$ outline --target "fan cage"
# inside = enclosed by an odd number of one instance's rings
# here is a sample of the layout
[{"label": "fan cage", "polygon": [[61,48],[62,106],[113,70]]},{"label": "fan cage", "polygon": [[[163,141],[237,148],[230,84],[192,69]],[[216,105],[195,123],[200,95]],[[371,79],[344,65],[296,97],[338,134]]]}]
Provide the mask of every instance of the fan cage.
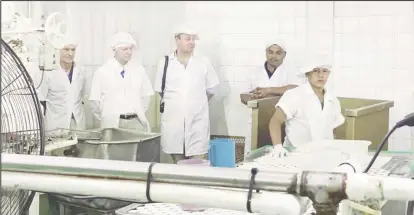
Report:
[{"label": "fan cage", "polygon": [[[42,114],[39,100],[37,96],[33,81],[20,59],[9,45],[2,39],[1,42],[1,106],[0,113],[1,117],[0,126],[1,131],[0,136],[1,140],[0,149],[2,153],[13,154],[21,154],[44,155],[45,134]],[[36,193],[33,191],[5,188],[1,188],[0,196],[1,200],[1,215],[19,215],[26,214]]]}]

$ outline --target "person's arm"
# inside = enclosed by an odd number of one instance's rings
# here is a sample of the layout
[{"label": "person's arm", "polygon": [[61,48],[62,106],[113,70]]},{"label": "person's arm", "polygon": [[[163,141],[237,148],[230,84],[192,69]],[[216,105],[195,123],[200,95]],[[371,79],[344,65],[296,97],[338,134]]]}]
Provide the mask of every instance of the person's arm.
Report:
[{"label": "person's arm", "polygon": [[81,97],[82,95],[82,104],[84,104],[84,99],[86,98],[87,94],[86,90],[87,88],[87,83],[86,72],[84,68],[79,68],[81,69],[82,79],[83,83],[82,84]]},{"label": "person's arm", "polygon": [[36,89],[38,98],[41,105],[42,111],[42,112],[45,116],[46,112],[46,100],[49,87],[49,80],[48,73],[45,71],[43,71],[43,79],[38,88]]},{"label": "person's arm", "polygon": [[141,87],[142,85],[141,92],[141,102],[145,112],[148,110],[150,99],[150,97],[154,95],[154,92],[150,81],[146,73],[145,68],[142,67],[142,82],[143,80]]},{"label": "person's arm", "polygon": [[287,86],[279,87],[270,87],[269,90],[269,95],[283,95],[286,91],[297,87],[297,85],[285,85]]},{"label": "person's arm", "polygon": [[282,125],[287,121],[293,118],[297,112],[298,108],[298,96],[294,93],[291,92],[293,91],[288,91],[280,98],[279,102],[275,105],[276,110],[271,119],[269,125],[269,129],[272,142],[274,146],[282,143]]},{"label": "person's arm", "polygon": [[297,85],[285,85],[287,86],[279,87],[270,87],[264,88],[258,87],[252,92],[254,93],[252,97],[253,99],[257,99],[274,96],[278,96],[282,95],[287,91],[289,90],[297,87]]},{"label": "person's arm", "polygon": [[275,112],[270,121],[269,125],[270,137],[271,135],[272,144],[275,145],[282,144],[282,125],[286,120],[286,116],[282,109],[278,107],[277,107]]},{"label": "person's arm", "polygon": [[209,58],[205,58],[206,62],[206,70],[207,70],[205,82],[206,90],[206,94],[209,101],[212,98],[216,92],[214,91],[216,91],[219,84],[219,80],[217,75],[212,64],[211,63],[208,59]]}]

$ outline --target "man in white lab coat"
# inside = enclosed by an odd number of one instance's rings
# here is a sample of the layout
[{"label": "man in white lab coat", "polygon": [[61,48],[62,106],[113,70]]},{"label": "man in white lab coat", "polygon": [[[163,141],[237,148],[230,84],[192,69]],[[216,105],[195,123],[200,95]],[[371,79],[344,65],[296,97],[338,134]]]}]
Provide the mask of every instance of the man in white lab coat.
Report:
[{"label": "man in white lab coat", "polygon": [[240,95],[242,103],[247,104],[248,100],[262,98],[269,96],[282,95],[286,91],[294,88],[299,84],[304,82],[298,77],[298,73],[296,71],[295,65],[293,65],[293,57],[291,52],[288,53],[287,42],[282,38],[277,38],[267,43],[265,48],[266,56],[266,60],[263,67],[259,70],[248,74],[246,91],[254,94],[249,95],[244,93]]},{"label": "man in white lab coat", "polygon": [[[246,104],[249,100],[262,98],[272,96],[282,95],[286,91],[295,88],[298,84],[302,84],[300,79],[293,63],[291,53],[287,53],[288,51],[287,45],[285,39],[281,38],[277,38],[267,43],[265,48],[266,56],[266,60],[263,66],[260,70],[249,73],[245,83],[247,83],[246,92],[250,92],[240,94],[241,103]],[[246,158],[248,153],[251,151],[251,125],[252,121],[251,116],[251,109],[249,109],[249,118],[247,130],[247,134],[245,137],[245,144],[244,157]],[[288,54],[291,60],[284,60]]]},{"label": "man in white lab coat", "polygon": [[[274,148],[273,155],[280,157],[286,156],[289,152],[283,147],[299,147],[302,145],[315,140],[330,139],[334,139],[334,130],[344,123],[344,118],[341,113],[341,107],[339,101],[331,92],[327,90],[325,85],[330,75],[332,67],[328,58],[319,56],[310,61],[301,72],[306,75],[308,82],[294,89],[287,91],[284,94],[276,105],[276,110],[270,122],[269,128],[272,141]],[[282,148],[281,129],[281,124],[286,123],[286,135]]]},{"label": "man in white lab coat", "polygon": [[86,128],[85,116],[83,102],[85,91],[86,80],[85,71],[82,67],[74,62],[74,58],[77,46],[76,42],[70,38],[66,38],[64,46],[60,51],[60,64],[61,68],[51,71],[45,71],[43,79],[37,91],[39,98],[45,110],[45,126],[46,134],[52,136],[60,134],[59,128],[81,130]]},{"label": "man in white lab coat", "polygon": [[100,121],[100,129],[117,128],[121,128],[145,131],[149,132],[151,129],[150,125],[145,114],[149,104],[149,99],[154,93],[150,82],[144,67],[137,62],[130,61],[133,51],[137,46],[136,42],[129,33],[121,32],[114,35],[111,46],[114,55],[103,65],[96,71],[93,77],[89,99],[93,115]]},{"label": "man in white lab coat", "polygon": [[205,158],[208,150],[210,137],[209,112],[208,100],[214,95],[214,89],[219,83],[218,78],[213,67],[208,58],[194,53],[195,41],[198,37],[195,32],[182,26],[175,31],[175,38],[177,49],[168,56],[168,66],[166,71],[165,88],[163,93],[162,86],[164,67],[166,59],[162,58],[158,65],[157,74],[154,87],[156,92],[159,92],[164,101],[164,109],[161,118],[161,144],[164,152],[171,155],[174,163],[176,163],[180,160],[194,157]]}]

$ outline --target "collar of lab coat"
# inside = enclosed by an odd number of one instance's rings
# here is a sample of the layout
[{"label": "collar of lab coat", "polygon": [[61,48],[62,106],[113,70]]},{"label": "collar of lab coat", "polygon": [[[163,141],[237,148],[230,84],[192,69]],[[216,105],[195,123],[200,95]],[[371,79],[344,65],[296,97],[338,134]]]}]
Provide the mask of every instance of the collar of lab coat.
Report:
[{"label": "collar of lab coat", "polygon": [[132,61],[128,61],[123,67],[115,58],[111,58],[109,62],[112,67],[114,72],[116,73],[120,73],[122,71],[124,71],[126,74],[129,67],[130,68],[131,63],[130,62]]},{"label": "collar of lab coat", "polygon": [[[172,60],[177,58],[176,55],[176,51],[172,52],[169,56],[169,60]],[[191,57],[196,57],[197,55],[195,51],[194,50]]]},{"label": "collar of lab coat", "polygon": [[[324,89],[325,93],[324,97],[329,101],[333,101],[334,98],[332,94],[329,90],[326,89],[326,86]],[[305,85],[305,92],[308,94],[314,94],[314,92],[308,80]]]}]

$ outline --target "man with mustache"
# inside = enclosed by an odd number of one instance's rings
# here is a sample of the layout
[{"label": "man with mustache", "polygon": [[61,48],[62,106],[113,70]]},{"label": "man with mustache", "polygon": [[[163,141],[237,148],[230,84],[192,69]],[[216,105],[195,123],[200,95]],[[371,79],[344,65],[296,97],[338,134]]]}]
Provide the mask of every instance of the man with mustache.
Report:
[{"label": "man with mustache", "polygon": [[151,129],[145,113],[149,105],[149,100],[153,94],[152,86],[147,75],[144,67],[137,62],[130,59],[137,46],[136,42],[130,33],[121,32],[114,35],[111,46],[114,55],[103,65],[96,71],[93,77],[89,99],[93,115],[100,121],[100,127],[106,131],[111,131],[106,128],[123,128],[127,129],[145,131],[149,132]]},{"label": "man with mustache", "polygon": [[[246,105],[249,100],[264,98],[264,97],[281,95],[288,90],[296,87],[300,83],[300,79],[297,78],[297,73],[294,65],[290,62],[285,60],[286,56],[292,57],[292,53],[288,52],[286,41],[282,38],[276,38],[268,43],[265,50],[266,54],[266,61],[259,71],[252,71],[248,76],[247,81],[247,87],[246,91],[250,93],[240,93],[241,102]],[[249,108],[249,118],[247,130],[247,134],[245,137],[245,144],[244,157],[246,158],[248,153],[251,151],[251,125],[252,121],[251,116],[251,111]]]}]

